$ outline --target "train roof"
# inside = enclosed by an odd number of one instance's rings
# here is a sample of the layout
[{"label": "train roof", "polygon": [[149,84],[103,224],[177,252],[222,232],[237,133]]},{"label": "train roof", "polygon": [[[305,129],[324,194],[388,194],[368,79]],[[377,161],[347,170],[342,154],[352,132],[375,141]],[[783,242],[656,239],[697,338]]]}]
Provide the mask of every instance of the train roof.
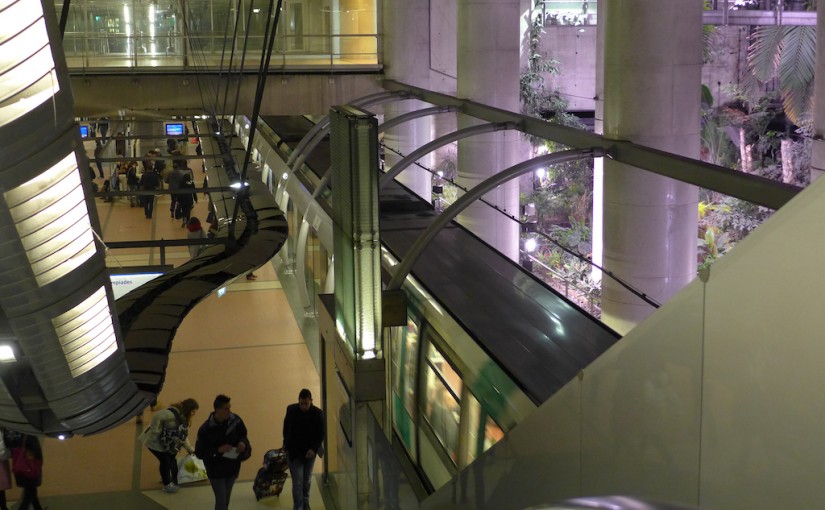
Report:
[{"label": "train roof", "polygon": [[[545,401],[618,340],[619,335],[458,224],[453,222],[437,235],[413,268],[412,274],[428,291],[526,393],[537,404]],[[394,181],[380,191],[380,223],[382,244],[400,260],[437,214],[430,205]],[[311,123],[280,116],[262,117],[285,144],[293,148],[300,140],[296,128],[311,129]],[[317,164],[324,170],[329,167],[329,144],[322,144],[307,160],[308,165]]]}]

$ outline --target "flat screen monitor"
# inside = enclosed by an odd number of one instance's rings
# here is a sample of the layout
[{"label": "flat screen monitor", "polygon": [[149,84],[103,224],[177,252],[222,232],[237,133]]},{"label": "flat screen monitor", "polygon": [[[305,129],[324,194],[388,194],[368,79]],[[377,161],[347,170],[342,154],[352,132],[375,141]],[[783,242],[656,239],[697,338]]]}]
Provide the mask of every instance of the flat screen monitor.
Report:
[{"label": "flat screen monitor", "polygon": [[81,124],[79,127],[80,129],[80,135],[82,139],[85,139],[89,137],[89,127],[90,126]]},{"label": "flat screen monitor", "polygon": [[165,132],[166,136],[170,137],[174,137],[183,136],[185,132],[184,125],[183,123],[165,123]]}]

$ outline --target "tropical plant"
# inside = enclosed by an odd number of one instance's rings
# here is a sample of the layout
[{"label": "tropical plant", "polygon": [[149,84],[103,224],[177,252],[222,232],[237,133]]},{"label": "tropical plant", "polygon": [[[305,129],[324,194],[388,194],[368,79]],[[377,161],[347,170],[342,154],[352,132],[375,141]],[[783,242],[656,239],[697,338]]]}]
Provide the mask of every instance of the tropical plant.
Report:
[{"label": "tropical plant", "polygon": [[547,89],[545,85],[545,75],[557,75],[560,71],[560,62],[548,57],[540,48],[541,37],[544,32],[541,20],[537,17],[531,23],[526,34],[527,50],[527,65],[520,74],[520,98],[523,114],[541,118],[543,112],[551,109],[552,94]]},{"label": "tropical plant", "polygon": [[755,79],[763,83],[775,78],[777,79],[785,113],[794,124],[801,125],[804,114],[812,108],[813,83],[816,60],[816,26],[759,26],[753,33],[748,53],[748,68]]}]

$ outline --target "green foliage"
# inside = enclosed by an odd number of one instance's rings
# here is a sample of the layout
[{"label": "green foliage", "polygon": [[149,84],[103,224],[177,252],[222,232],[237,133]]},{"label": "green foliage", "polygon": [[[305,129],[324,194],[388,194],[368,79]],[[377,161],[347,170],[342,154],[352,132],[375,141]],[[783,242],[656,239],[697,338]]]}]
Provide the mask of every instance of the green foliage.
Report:
[{"label": "green foliage", "polygon": [[560,73],[559,62],[547,56],[540,48],[541,36],[544,32],[541,21],[537,18],[532,21],[526,35],[528,48],[527,65],[520,74],[520,88],[519,92],[523,113],[534,117],[540,117],[542,112],[550,109],[551,95],[545,85],[545,75],[555,75]]},{"label": "green foliage", "polygon": [[804,113],[810,110],[812,106],[813,82],[816,57],[816,26],[760,26],[754,31],[748,53],[748,69],[759,82],[766,82],[774,78],[778,78],[785,114],[796,124],[800,124]]}]

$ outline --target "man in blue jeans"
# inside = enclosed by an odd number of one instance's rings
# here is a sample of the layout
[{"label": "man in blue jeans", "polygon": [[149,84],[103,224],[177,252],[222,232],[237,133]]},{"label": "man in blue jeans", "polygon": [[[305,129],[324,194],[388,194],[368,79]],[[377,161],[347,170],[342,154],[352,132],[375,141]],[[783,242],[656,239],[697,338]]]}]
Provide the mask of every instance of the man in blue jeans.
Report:
[{"label": "man in blue jeans", "polygon": [[196,456],[204,461],[207,474],[215,496],[215,510],[227,510],[233,486],[239,473],[241,462],[249,458],[251,451],[247,435],[247,430],[241,418],[230,411],[230,398],[224,395],[218,395],[214,402],[214,411],[199,429],[195,449]]},{"label": "man in blue jeans", "polygon": [[299,402],[287,407],[283,428],[284,448],[288,453],[290,475],[292,479],[294,510],[310,510],[309,497],[313,469],[316,457],[319,453],[325,434],[325,424],[323,412],[312,404],[312,395],[308,389],[302,389],[299,394]]}]

